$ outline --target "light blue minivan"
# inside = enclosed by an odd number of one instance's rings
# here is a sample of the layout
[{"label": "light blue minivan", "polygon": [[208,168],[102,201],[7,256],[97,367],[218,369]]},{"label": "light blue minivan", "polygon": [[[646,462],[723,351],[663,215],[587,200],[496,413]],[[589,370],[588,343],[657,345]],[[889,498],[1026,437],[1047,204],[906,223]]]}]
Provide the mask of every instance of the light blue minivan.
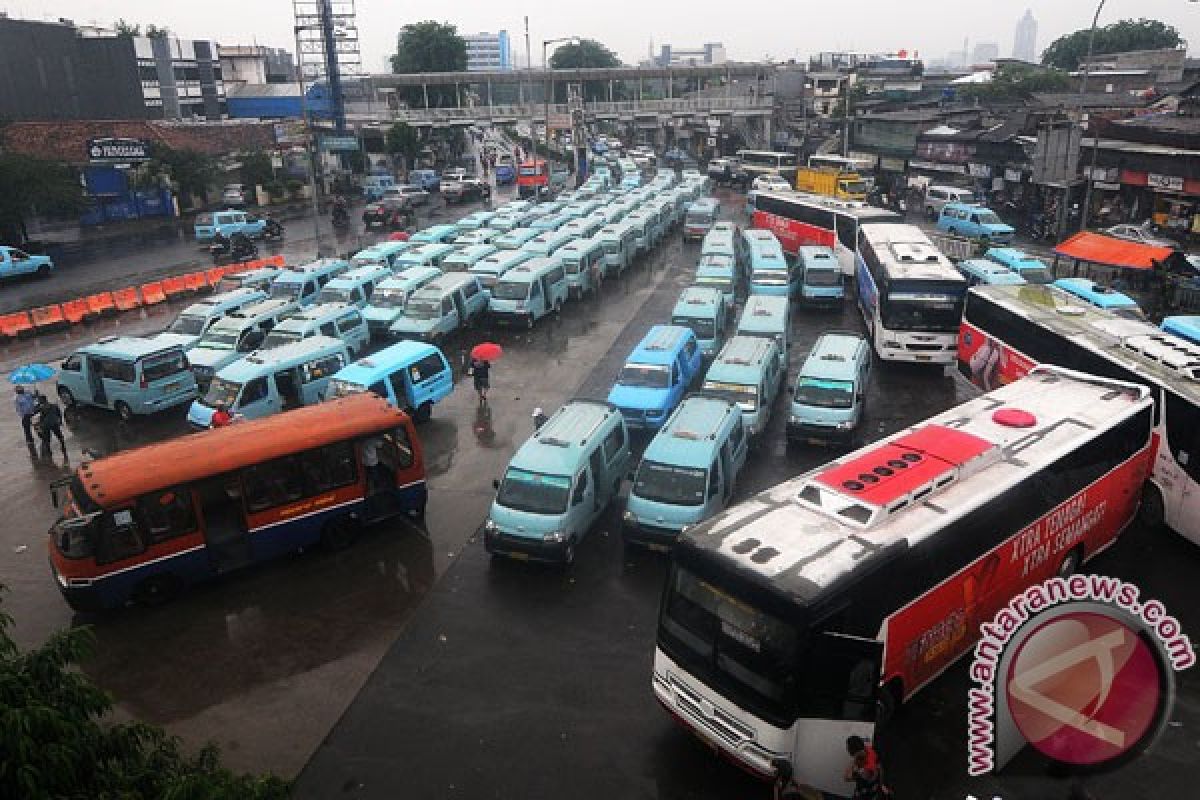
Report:
[{"label": "light blue minivan", "polygon": [[1070,294],[1076,298],[1096,308],[1102,309],[1121,317],[1144,321],[1146,316],[1132,297],[1084,278],[1062,278],[1054,281],[1052,285]]},{"label": "light blue minivan", "polygon": [[788,443],[803,442],[822,444],[832,441],[849,442],[862,421],[872,356],[869,343],[860,335],[850,332],[827,332],[818,339],[799,372],[795,385],[788,390],[792,396],[786,431]]},{"label": "light blue minivan", "polygon": [[731,503],[737,479],[746,462],[749,440],[738,405],[720,397],[693,395],[686,398],[647,447],[633,480],[622,519],[622,538],[626,545],[635,544],[667,552],[682,531],[715,515]]},{"label": "light blue minivan", "polygon": [[350,268],[349,262],[342,259],[327,259],[318,260],[299,266],[287,268],[273,279],[270,290],[271,297],[288,299],[296,302],[303,307],[315,303],[320,290],[332,279]]},{"label": "light blue minivan", "polygon": [[392,324],[390,331],[393,336],[406,339],[415,339],[438,343],[460,330],[473,324],[487,312],[488,293],[480,284],[476,275],[468,273],[449,273],[438,277],[413,293],[405,307],[403,315]]},{"label": "light blue minivan", "polygon": [[524,244],[521,249],[531,253],[535,256],[549,257],[553,255],[564,246],[577,238],[571,234],[559,231],[541,233]]},{"label": "light blue minivan", "polygon": [[609,404],[588,400],[571,400],[557,412],[514,454],[502,480],[494,482],[497,492],[484,525],[484,545],[493,556],[571,564],[575,558],[577,545],[618,494],[631,463],[629,440],[621,414]]},{"label": "light blue minivan", "polygon": [[194,400],[188,412],[188,424],[195,429],[205,429],[211,426],[212,416],[218,406],[223,407],[236,416],[254,419],[316,403],[321,400],[332,377],[351,360],[344,341],[323,336],[316,336],[269,350],[256,351],[224,368],[215,375],[203,399]]},{"label": "light blue minivan", "polygon": [[568,284],[564,267],[558,258],[535,257],[510,269],[500,278],[492,289],[488,307],[491,318],[499,324],[522,324],[531,329],[537,320],[550,313],[559,313],[568,299]]},{"label": "light blue minivan", "polygon": [[197,385],[182,348],[177,344],[164,344],[147,338],[107,336],[80,348],[61,362],[57,379],[57,393],[65,409],[85,405],[114,410],[126,423],[137,416],[151,414],[189,402],[197,395]]},{"label": "light blue minivan", "polygon": [[500,278],[511,269],[533,258],[532,254],[523,250],[499,250],[479,260],[470,268],[469,272],[477,276],[484,288],[491,292]]},{"label": "light blue minivan", "polygon": [[1019,274],[1029,284],[1050,284],[1054,279],[1051,271],[1043,261],[1018,249],[1012,248],[989,248],[984,255],[986,259],[996,262]]},{"label": "light blue minivan", "polygon": [[694,281],[695,285],[718,289],[724,295],[727,312],[733,312],[739,287],[740,275],[736,268],[736,262],[732,256],[713,254],[709,253],[701,256],[697,266]]},{"label": "light blue minivan", "polygon": [[457,224],[438,224],[426,228],[412,235],[409,240],[418,245],[450,243],[460,231]]},{"label": "light blue minivan", "polygon": [[319,293],[316,304],[335,303],[342,303],[361,309],[365,307],[378,284],[393,275],[392,269],[380,264],[355,267],[339,275],[325,285]]},{"label": "light blue minivan", "polygon": [[800,288],[799,269],[794,269],[788,264],[781,245],[773,233],[760,229],[747,229],[743,234],[750,276],[750,286],[749,290],[751,295],[765,295],[788,296],[799,293]]},{"label": "light blue minivan", "polygon": [[288,315],[267,334],[260,348],[264,350],[280,347],[311,337],[322,336],[339,339],[345,343],[352,358],[366,350],[370,340],[370,331],[362,313],[355,307],[340,303],[330,303],[311,306]]},{"label": "light blue minivan", "polygon": [[267,299],[267,294],[259,289],[243,288],[212,295],[190,305],[179,314],[167,329],[153,338],[164,346],[176,343],[188,351],[197,344],[208,329],[227,314],[261,301]]},{"label": "light blue minivan", "polygon": [[431,417],[433,405],[450,395],[454,387],[451,367],[441,350],[430,344],[411,341],[404,341],[389,346],[344,367],[333,376],[326,391],[326,399],[369,391],[385,399],[394,406],[403,409],[416,421],[425,421]]},{"label": "light blue minivan", "polygon": [[778,356],[776,343],[772,340],[758,337],[734,336],[725,345],[707,370],[702,387],[704,394],[719,396],[737,404],[742,412],[744,422],[751,437],[762,434],[768,424],[773,406],[783,382],[783,373]]},{"label": "light blue minivan", "polygon": [[985,243],[997,243],[1004,244],[1010,242],[1015,234],[1015,229],[1005,223],[990,209],[983,206],[961,203],[947,203],[941,210],[937,223],[938,229],[952,235],[957,235],[979,240]]},{"label": "light blue minivan", "polygon": [[845,297],[844,276],[838,258],[831,248],[822,246],[803,246],[798,249],[796,260],[796,270],[800,282],[799,301],[801,305],[813,307],[842,307]]},{"label": "light blue minivan", "polygon": [[386,335],[390,327],[402,314],[408,300],[414,292],[443,274],[441,270],[435,267],[416,267],[386,279],[377,285],[368,304],[362,311],[372,338],[378,338]]},{"label": "light blue minivan", "polygon": [[588,294],[594,295],[598,292],[604,276],[604,247],[602,242],[594,239],[576,238],[569,242],[555,253],[555,257],[561,260],[567,276],[569,296],[576,298],[581,298]]},{"label": "light blue minivan", "polygon": [[352,267],[357,267],[378,264],[393,270],[397,268],[400,256],[418,245],[409,241],[383,241],[359,251],[352,257],[351,262]]},{"label": "light blue minivan", "polygon": [[736,334],[775,339],[779,350],[781,366],[786,372],[790,345],[789,302],[788,297],[771,295],[751,295],[747,299],[737,326]]},{"label": "light blue minivan", "polygon": [[689,327],[695,333],[704,357],[713,357],[721,347],[726,337],[726,328],[730,321],[726,308],[724,293],[717,287],[693,286],[686,288],[682,291],[672,312],[671,325]]},{"label": "light blue minivan", "polygon": [[655,430],[661,427],[673,410],[679,405],[688,389],[701,373],[703,358],[696,336],[689,327],[657,325],[652,327],[628,357],[608,395],[608,401],[620,409],[629,427]]},{"label": "light blue minivan", "polygon": [[633,264],[637,251],[637,234],[635,226],[629,224],[623,220],[604,226],[593,238],[602,243],[605,255],[604,260],[606,277],[613,277],[618,276]]},{"label": "light blue minivan", "polygon": [[398,273],[416,267],[436,267],[441,268],[442,262],[457,250],[452,244],[434,243],[419,246],[404,253],[398,260],[396,269]]}]

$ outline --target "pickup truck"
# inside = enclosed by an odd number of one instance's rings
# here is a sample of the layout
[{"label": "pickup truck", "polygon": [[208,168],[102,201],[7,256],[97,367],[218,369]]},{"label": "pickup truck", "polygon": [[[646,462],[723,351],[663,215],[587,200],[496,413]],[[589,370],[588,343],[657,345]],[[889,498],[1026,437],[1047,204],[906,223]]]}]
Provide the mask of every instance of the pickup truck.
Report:
[{"label": "pickup truck", "polygon": [[0,246],[0,278],[6,278],[32,274],[42,278],[49,277],[55,266],[49,256],[29,254],[17,248],[8,246]]},{"label": "pickup truck", "polygon": [[462,176],[456,179],[448,179],[444,174],[441,186],[441,191],[446,203],[463,202],[473,199],[483,199],[490,196],[491,190],[490,184],[485,181],[472,177]]}]

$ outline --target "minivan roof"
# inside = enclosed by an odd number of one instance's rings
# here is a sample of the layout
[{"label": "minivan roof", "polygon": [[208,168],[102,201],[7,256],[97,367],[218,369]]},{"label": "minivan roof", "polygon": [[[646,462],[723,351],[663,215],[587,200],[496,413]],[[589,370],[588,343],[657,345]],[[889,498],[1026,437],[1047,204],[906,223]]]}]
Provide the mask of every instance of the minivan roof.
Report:
[{"label": "minivan roof", "polygon": [[774,340],[756,336],[734,336],[727,341],[710,366],[705,376],[705,380],[710,380],[750,385],[756,384],[767,360],[773,358],[772,349],[776,347]]},{"label": "minivan roof", "polygon": [[325,351],[347,351],[345,343],[339,339],[318,335],[267,350],[257,350],[225,367],[217,374],[222,378],[237,382],[254,377],[263,372],[263,366],[273,369],[291,362],[301,362]]},{"label": "minivan roof", "polygon": [[716,312],[723,300],[723,293],[715,287],[691,286],[684,289],[681,293],[674,308],[673,315],[686,316],[702,313],[712,314]]},{"label": "minivan roof", "polygon": [[809,245],[798,248],[797,254],[798,260],[802,261],[806,267],[840,269],[839,261],[830,247],[822,246],[815,246]]},{"label": "minivan roof", "polygon": [[621,425],[619,409],[608,403],[590,400],[571,400],[560,409],[515,453],[510,465],[522,469],[550,474],[573,476],[586,460],[585,452],[598,436],[606,434],[608,427],[606,423],[614,420]]},{"label": "minivan roof", "polygon": [[[789,305],[788,298],[774,295],[750,295],[747,299],[739,324],[739,331],[745,327],[744,323],[762,320],[782,319],[786,326],[787,322],[786,318]],[[754,330],[754,325],[749,327]]]},{"label": "minivan roof", "polygon": [[109,336],[100,339],[93,343],[80,347],[77,352],[123,360],[130,361],[161,352],[180,349],[180,345],[172,344],[164,346],[162,342],[149,338],[129,336]]},{"label": "minivan roof", "polygon": [[440,276],[443,272],[439,268],[427,266],[417,266],[387,278],[375,288],[398,288],[403,289],[428,278]]},{"label": "minivan roof", "polygon": [[721,445],[718,435],[725,426],[730,425],[741,415],[738,405],[721,398],[701,395],[691,395],[686,397],[648,446],[644,455],[644,460],[676,465],[708,469]]},{"label": "minivan roof", "polygon": [[858,334],[847,332],[828,332],[819,337],[801,369],[800,375],[806,377],[818,377],[831,379],[853,381],[857,376],[857,358],[862,357],[870,358],[869,352],[865,352],[866,340]]},{"label": "minivan roof", "polygon": [[654,325],[634,349],[629,358],[628,362],[656,365],[670,365],[674,361],[676,352],[681,348],[686,340],[694,335],[690,328],[670,325]]},{"label": "minivan roof", "polygon": [[393,275],[392,271],[384,266],[375,264],[373,265],[363,265],[352,269],[340,274],[329,282],[328,286],[335,287],[341,287],[352,286],[365,281],[374,281],[382,274]]},{"label": "minivan roof", "polygon": [[363,357],[344,367],[335,374],[336,378],[364,386],[369,386],[381,379],[386,377],[396,370],[435,353],[440,353],[439,349],[431,344],[408,340],[404,340],[384,348],[369,356]]}]

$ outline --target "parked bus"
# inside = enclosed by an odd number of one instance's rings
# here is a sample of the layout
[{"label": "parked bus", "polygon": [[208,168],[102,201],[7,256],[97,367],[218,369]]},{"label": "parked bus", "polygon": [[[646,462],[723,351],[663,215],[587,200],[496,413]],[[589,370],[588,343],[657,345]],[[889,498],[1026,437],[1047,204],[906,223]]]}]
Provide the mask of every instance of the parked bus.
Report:
[{"label": "parked bus", "polygon": [[742,168],[752,179],[761,175],[773,174],[782,176],[790,184],[794,183],[797,161],[795,154],[770,151],[741,150],[736,153],[737,158],[741,161]]},{"label": "parked bus", "polygon": [[872,173],[876,166],[870,159],[856,158],[832,154],[814,154],[809,156],[807,165],[811,168],[832,168],[840,172],[866,174]]},{"label": "parked bus", "polygon": [[682,533],[675,545],[660,610],[651,686],[658,700],[679,722],[740,766],[769,779],[774,758],[789,759],[799,781],[827,792],[843,792],[844,742],[849,734],[871,739],[876,724],[971,649],[981,629],[1014,595],[1053,576],[1069,574],[1112,543],[1136,514],[1140,486],[1149,467],[1153,405],[1145,388],[1043,365],[1017,384],[992,392],[777,486]]},{"label": "parked bus", "polygon": [[[400,515],[423,516],[427,493],[421,447],[410,418],[374,394],[365,393],[290,412],[169,440],[82,463],[73,475],[51,483],[53,498],[62,515],[51,528],[48,543],[52,571],[69,606],[78,610],[120,607],[130,600],[152,605],[167,601],[185,586],[320,543],[335,550],[350,545],[359,526]],[[375,450],[379,466],[368,468],[362,455],[367,447]]]},{"label": "parked bus", "polygon": [[967,287],[967,280],[916,226],[897,224],[871,224],[860,230],[856,277],[859,306],[876,353],[884,360],[939,364],[954,364],[957,334]]},{"label": "parked bus", "polygon": [[786,253],[794,257],[799,248],[806,245],[819,245],[833,248],[845,275],[853,275],[855,270],[855,257],[859,233],[869,223],[901,223],[904,219],[897,213],[857,202],[840,200],[814,195],[754,192],[751,227],[771,230],[781,242]]},{"label": "parked bus", "polygon": [[1200,347],[1165,333],[1146,322],[1121,318],[1102,310],[1083,306],[1073,297],[1051,286],[977,286],[968,292],[958,344],[958,368],[968,379],[985,390],[1017,380],[1038,363],[1052,363],[1098,375],[1150,386],[1157,405],[1155,419],[1155,452],[1151,474],[1142,493],[1142,520],[1152,527],[1163,523],[1194,543],[1200,544],[1200,456],[1200,421]]}]

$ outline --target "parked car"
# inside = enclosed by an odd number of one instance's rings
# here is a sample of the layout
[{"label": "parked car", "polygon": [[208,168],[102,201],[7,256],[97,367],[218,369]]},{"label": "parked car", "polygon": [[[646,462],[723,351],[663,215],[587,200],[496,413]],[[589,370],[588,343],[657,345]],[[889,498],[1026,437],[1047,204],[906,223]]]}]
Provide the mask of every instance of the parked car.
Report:
[{"label": "parked car", "polygon": [[362,219],[365,227],[369,229],[377,225],[388,230],[394,230],[405,227],[408,222],[415,219],[413,202],[409,197],[396,195],[388,195],[374,202],[368,203],[364,210]]},{"label": "parked car", "polygon": [[228,207],[235,208],[240,208],[246,206],[246,197],[245,190],[242,184],[236,183],[226,185],[222,192],[222,203]]},{"label": "parked car", "polygon": [[1112,237],[1141,244],[1175,249],[1179,249],[1179,243],[1160,235],[1148,224],[1135,225],[1131,224],[1121,224],[1104,229],[1104,233]]},{"label": "parked car", "polygon": [[34,275],[44,278],[49,277],[54,268],[54,262],[47,256],[30,254],[18,248],[6,246],[0,246],[0,278],[16,277],[22,275]]},{"label": "parked car", "polygon": [[419,169],[410,171],[408,178],[410,184],[418,187],[428,192],[440,190],[441,179],[437,171],[430,169]]},{"label": "parked car", "polygon": [[931,222],[937,219],[945,205],[949,203],[957,203],[970,204],[975,201],[974,193],[968,189],[957,187],[934,185],[928,187],[925,193],[925,214]]},{"label": "parked car", "polygon": [[395,198],[406,199],[414,206],[419,206],[428,204],[430,200],[430,193],[419,185],[409,184],[404,184],[387,188],[383,194],[382,199]]},{"label": "parked car", "polygon": [[373,174],[365,177],[362,186],[365,199],[369,202],[377,200],[381,198],[385,190],[396,185],[396,181],[391,175],[383,174]]},{"label": "parked car", "polygon": [[483,180],[464,176],[458,179],[444,181],[440,190],[447,203],[456,202],[465,202],[469,200],[482,200],[490,196],[491,192],[490,184]]}]

